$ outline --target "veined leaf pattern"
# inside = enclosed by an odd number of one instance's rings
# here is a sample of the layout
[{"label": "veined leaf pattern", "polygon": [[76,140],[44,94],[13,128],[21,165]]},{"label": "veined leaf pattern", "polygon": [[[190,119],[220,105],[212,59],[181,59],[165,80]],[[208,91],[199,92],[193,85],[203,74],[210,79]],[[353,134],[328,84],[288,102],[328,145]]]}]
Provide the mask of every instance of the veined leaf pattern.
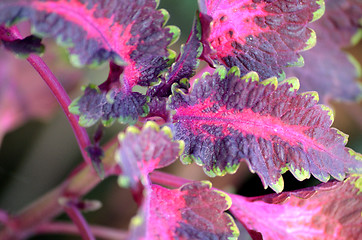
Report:
[{"label": "veined leaf pattern", "polygon": [[346,147],[347,135],[334,128],[330,128],[333,121],[333,111],[324,105],[317,105],[319,95],[315,92],[297,93],[299,86],[298,79],[294,78],[287,79],[278,84],[277,78],[270,78],[258,83],[258,76],[254,71],[242,77],[237,67],[233,67],[228,73],[224,67],[219,67],[213,75],[205,74],[202,79],[195,82],[190,93],[186,94],[175,86],[169,105],[174,111],[173,117],[175,139],[185,141],[185,154],[182,162],[189,163],[193,161],[203,166],[205,172],[211,176],[233,173],[237,170],[240,161],[246,161],[251,171],[259,175],[265,187],[269,186],[277,192],[282,191],[284,185],[281,174],[289,169],[298,180],[309,178],[311,174],[323,182],[328,181],[330,175],[339,180],[343,180],[346,173],[362,171],[362,162],[357,160],[358,155]]}]

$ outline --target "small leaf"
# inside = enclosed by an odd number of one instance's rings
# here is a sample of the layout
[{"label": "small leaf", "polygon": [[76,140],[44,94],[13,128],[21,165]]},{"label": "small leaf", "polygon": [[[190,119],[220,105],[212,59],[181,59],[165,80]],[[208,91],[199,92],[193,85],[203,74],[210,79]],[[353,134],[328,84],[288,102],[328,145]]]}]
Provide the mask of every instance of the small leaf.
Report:
[{"label": "small leaf", "polygon": [[210,56],[216,64],[223,64],[230,68],[234,66],[238,66],[242,74],[252,71],[257,71],[261,79],[265,79],[274,76],[283,76],[282,68],[287,66],[296,65],[300,65],[302,57],[298,53],[309,49],[315,45],[316,41],[315,32],[307,27],[308,23],[316,20],[322,16],[324,11],[324,0],[307,0],[303,1],[297,0],[293,1],[287,0],[243,0],[239,1],[223,0],[199,0],[200,9],[202,13],[211,17],[212,19],[211,25],[203,24],[203,31],[209,31],[210,33],[205,42],[206,46],[208,42],[215,51]]},{"label": "small leaf", "polygon": [[234,67],[227,73],[225,67],[219,67],[213,75],[205,74],[202,79],[196,81],[190,93],[186,94],[175,86],[169,104],[170,108],[175,110],[172,117],[174,124],[175,139],[185,141],[185,154],[182,158],[185,163],[195,162],[203,167],[206,174],[210,176],[222,175],[235,172],[241,161],[245,160],[252,172],[256,172],[260,177],[265,187],[269,186],[279,193],[283,188],[282,169],[287,167],[299,181],[309,178],[311,174],[323,182],[329,181],[329,174],[339,180],[344,180],[345,173],[362,172],[362,162],[357,160],[357,155],[351,150],[345,147],[347,136],[334,128],[330,128],[333,121],[333,115],[331,109],[322,105],[317,105],[316,93],[296,94],[299,84],[298,79],[294,78],[287,79],[279,84],[276,78],[271,78],[259,83],[257,74],[253,71],[241,78],[239,69]]},{"label": "small leaf", "polygon": [[180,53],[175,62],[171,67],[165,77],[165,80],[158,85],[152,88],[149,95],[163,97],[168,97],[171,93],[171,88],[172,84],[179,82],[182,78],[190,79],[195,73],[195,71],[199,64],[199,60],[198,59],[201,55],[203,48],[201,41],[201,37],[202,35],[201,30],[201,26],[199,17],[197,12],[194,20],[192,30],[187,41],[185,45],[182,45]]},{"label": "small leaf", "polygon": [[157,124],[149,120],[141,131],[134,127],[128,127],[125,133],[121,133],[119,136],[120,147],[116,153],[116,159],[122,168],[123,176],[127,178],[130,186],[135,187],[139,181],[146,185],[148,180],[148,174],[155,169],[162,168],[169,165],[174,162],[183,150],[183,142],[179,141],[173,141],[171,131],[168,127],[164,127],[160,130]]},{"label": "small leaf", "polygon": [[80,116],[79,124],[84,127],[89,127],[95,124],[98,120],[102,120],[103,126],[109,126],[117,119],[119,122],[133,124],[137,122],[139,116],[146,115],[148,111],[147,104],[147,97],[137,92],[132,92],[129,94],[125,94],[121,91],[117,92],[117,89],[113,89],[107,92],[102,92],[98,86],[90,85],[86,87],[85,86],[83,95],[72,102],[69,108],[72,113]]},{"label": "small leaf", "polygon": [[237,239],[239,232],[232,218],[225,211],[231,206],[231,200],[228,195],[220,191],[211,189],[211,182],[203,181],[205,182],[195,182],[184,185],[180,189],[170,190],[153,184],[147,195],[147,201],[144,201],[142,208],[138,215],[132,219],[130,239],[178,239],[182,240],[193,239],[198,239],[202,240],[207,239]]},{"label": "small leaf", "polygon": [[301,90],[306,91],[318,91],[322,102],[326,103],[330,100],[334,100],[355,101],[361,94],[361,86],[356,80],[361,74],[361,66],[352,56],[343,52],[342,48],[348,47],[358,42],[362,31],[361,23],[362,15],[362,2],[351,0],[328,0],[326,3],[326,14],[318,21],[310,25],[316,31],[318,39],[316,46],[313,51],[309,51],[304,54],[305,64],[303,68],[292,68],[286,69],[286,74],[296,76],[301,79]]},{"label": "small leaf", "polygon": [[113,0],[109,1],[103,0],[96,1],[88,0],[49,0],[45,1],[37,0],[30,1],[26,0],[1,0],[0,5],[0,24],[12,25],[20,20],[28,19],[32,25],[33,34],[41,37],[46,36],[54,38],[61,44],[69,48],[72,63],[77,66],[88,65],[98,65],[103,62],[110,60],[122,65],[127,65],[124,74],[124,84],[128,87],[127,93],[131,90],[133,86],[139,84],[148,86],[157,79],[158,74],[166,68],[169,54],[167,47],[176,36],[178,32],[176,27],[164,27],[164,17],[165,11],[156,11],[157,1],[153,0],[138,1],[130,0]]},{"label": "small leaf", "polygon": [[361,239],[362,235],[362,189],[361,185],[362,179],[362,175],[354,175],[341,182],[334,181],[327,183],[323,183],[317,186],[292,192],[287,192],[252,198],[246,198],[241,196],[230,194],[233,204],[231,208],[231,212],[247,229],[251,235],[258,235],[265,240],[316,239],[343,240]]},{"label": "small leaf", "polygon": [[104,168],[101,160],[104,156],[104,152],[101,147],[95,144],[87,147],[86,150],[91,159],[92,164],[98,175],[101,179],[104,179]]}]

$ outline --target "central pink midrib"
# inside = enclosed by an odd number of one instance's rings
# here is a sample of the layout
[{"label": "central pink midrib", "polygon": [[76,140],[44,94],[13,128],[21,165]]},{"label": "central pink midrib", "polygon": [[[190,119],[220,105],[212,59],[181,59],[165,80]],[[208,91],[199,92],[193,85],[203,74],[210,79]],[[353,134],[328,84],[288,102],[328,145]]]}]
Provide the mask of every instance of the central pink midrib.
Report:
[{"label": "central pink midrib", "polygon": [[[85,29],[89,37],[96,39],[100,39],[104,47],[108,48],[107,51],[113,51],[120,55],[123,59],[127,57],[124,53],[125,49],[125,45],[120,43],[119,36],[129,33],[127,32],[129,24],[126,28],[124,26],[120,25],[114,23],[113,17],[109,19],[98,19],[94,18],[93,14],[95,10],[96,4],[93,9],[86,9],[86,6],[78,2],[74,3],[78,7],[76,12],[74,10],[75,6],[67,2],[61,1],[59,2],[46,2],[42,3],[36,2],[31,6],[40,11],[54,12],[58,14],[69,21],[81,26]],[[80,15],[83,13],[85,15]],[[130,61],[128,58],[126,60]],[[106,27],[111,26],[113,27]]]},{"label": "central pink midrib", "polygon": [[[236,130],[247,134],[251,134],[257,137],[261,137],[271,141],[271,136],[278,136],[284,141],[294,146],[298,143],[302,144],[305,151],[311,147],[327,154],[333,158],[338,158],[327,151],[323,145],[317,143],[311,138],[301,132],[309,127],[294,125],[285,125],[278,119],[268,116],[261,116],[257,113],[251,112],[253,110],[247,109],[236,115],[235,114],[229,115],[230,110],[223,109],[219,109],[219,112],[223,112],[224,116],[207,116],[208,113],[201,113],[206,116],[197,116],[185,113],[185,109],[188,113],[190,111],[197,112],[201,109],[179,108],[173,118],[174,121],[198,121],[198,123],[188,124],[189,128],[193,129],[197,128],[202,129],[201,125],[204,124],[215,125],[211,123],[219,122],[223,124],[217,126],[224,126],[223,132],[227,135],[231,133],[225,128],[229,125]],[[267,123],[271,121],[271,120],[275,122],[274,124]],[[233,118],[229,118],[225,115],[233,116]],[[260,119],[253,121],[249,119]],[[247,117],[253,115],[253,117]]]}]

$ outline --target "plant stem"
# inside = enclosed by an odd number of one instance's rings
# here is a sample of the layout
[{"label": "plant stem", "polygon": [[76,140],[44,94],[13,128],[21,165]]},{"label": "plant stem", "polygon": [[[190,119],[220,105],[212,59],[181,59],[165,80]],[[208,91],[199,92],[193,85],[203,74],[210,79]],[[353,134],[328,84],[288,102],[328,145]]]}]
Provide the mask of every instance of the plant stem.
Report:
[{"label": "plant stem", "polygon": [[78,121],[78,117],[69,112],[68,106],[70,105],[71,101],[65,90],[45,63],[40,57],[34,54],[30,54],[27,59],[29,63],[30,63],[43,79],[46,83],[59,103],[67,118],[72,128],[76,138],[83,157],[88,164],[91,164],[91,160],[88,155],[85,149],[91,144],[90,140],[85,128],[79,126]]},{"label": "plant stem", "polygon": [[173,187],[178,188],[187,183],[191,182],[192,181],[181,177],[176,176],[163,172],[158,171],[154,171],[150,174],[150,178],[152,182],[170,187]]},{"label": "plant stem", "polygon": [[[49,68],[42,59],[38,56],[34,54],[30,54],[26,60],[30,63],[43,79],[48,86],[59,103],[61,107],[69,121],[74,133],[76,138],[82,155],[85,161],[89,164],[91,164],[91,160],[88,155],[85,149],[91,144],[90,140],[85,128],[79,126],[78,121],[78,117],[70,113],[68,107],[71,101],[67,93],[60,83]],[[0,27],[0,39],[5,38],[9,40],[23,39],[15,25],[11,27],[7,28]]]},{"label": "plant stem", "polygon": [[[79,232],[77,228],[74,224],[62,222],[55,222],[51,223],[45,223],[37,227],[36,232],[38,234],[45,234],[49,233],[60,234],[70,234],[77,235]],[[97,237],[106,239],[121,240],[126,239],[128,235],[129,234],[125,231],[118,230],[106,227],[94,225],[89,225],[90,229],[93,234]]]},{"label": "plant stem", "polygon": [[70,203],[70,206],[66,206],[64,209],[72,221],[73,222],[74,222],[78,229],[83,240],[95,240],[95,238],[92,233],[88,224],[85,219],[81,213],[74,204]]},{"label": "plant stem", "polygon": [[[34,234],[38,226],[47,222],[57,216],[63,211],[63,207],[59,204],[58,200],[63,197],[68,198],[80,198],[96,186],[101,180],[97,175],[91,165],[83,163],[76,169],[70,175],[64,182],[47,194],[37,200],[18,214],[9,218],[5,225],[5,229],[0,229],[0,240],[24,239]],[[114,152],[118,144],[113,144],[106,152],[103,161],[104,167],[106,171],[106,176],[111,175],[114,171],[116,164],[114,160]]]}]

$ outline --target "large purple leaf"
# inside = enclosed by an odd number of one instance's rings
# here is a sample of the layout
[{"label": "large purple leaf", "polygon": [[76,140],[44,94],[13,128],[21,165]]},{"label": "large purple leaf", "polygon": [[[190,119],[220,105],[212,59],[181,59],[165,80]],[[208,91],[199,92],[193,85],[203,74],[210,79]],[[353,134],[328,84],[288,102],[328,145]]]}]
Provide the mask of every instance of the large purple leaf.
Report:
[{"label": "large purple leaf", "polygon": [[141,131],[134,127],[128,127],[125,133],[121,133],[119,136],[120,147],[116,152],[116,158],[118,162],[122,167],[123,181],[126,180],[131,187],[136,187],[138,182],[141,182],[146,185],[148,184],[148,174],[156,169],[165,167],[173,163],[182,152],[184,146],[182,141],[173,141],[171,131],[169,127],[164,127],[160,130],[159,126],[155,123],[149,120],[145,125]]},{"label": "large purple leaf", "polygon": [[179,30],[175,27],[164,27],[166,11],[156,11],[157,1],[153,0],[100,0],[96,1],[90,0],[50,0],[46,1],[36,0],[2,0],[0,4],[0,24],[12,24],[19,20],[28,19],[33,26],[34,34],[41,36],[50,36],[69,48],[72,62],[77,65],[96,64],[109,60],[115,61],[119,64],[127,65],[124,74],[124,87],[129,93],[134,85],[139,84],[148,86],[151,82],[156,81],[159,73],[167,67],[169,53],[167,48]]},{"label": "large purple leaf", "polygon": [[131,232],[130,239],[145,239],[149,240],[164,239],[177,239],[181,240],[196,239],[202,240],[207,239],[237,239],[239,232],[232,218],[225,211],[231,206],[231,198],[226,194],[217,190],[211,189],[211,182],[195,182],[184,185],[180,189],[170,190],[153,184],[147,193],[147,201],[145,201],[138,215],[132,219]]},{"label": "large purple leaf", "polygon": [[294,68],[286,69],[286,74],[296,76],[301,79],[301,90],[317,90],[323,103],[331,99],[346,100],[356,100],[361,93],[361,88],[356,80],[361,70],[359,63],[353,59],[351,55],[345,54],[341,49],[357,43],[361,37],[362,1],[358,0],[328,0],[326,3],[326,13],[319,21],[312,23],[311,27],[316,31],[318,39],[316,47],[311,51],[304,53],[305,65],[301,68]]},{"label": "large purple leaf", "polygon": [[[233,0],[199,0],[200,9],[202,13],[211,17],[210,34],[204,41],[206,45],[209,43],[215,51],[210,56],[216,63],[223,64],[230,68],[233,66],[238,66],[243,74],[252,71],[257,71],[261,79],[265,79],[274,76],[283,76],[282,68],[288,66],[299,66],[303,64],[303,59],[298,53],[308,49],[315,45],[316,39],[314,31],[306,27],[308,23],[316,20],[322,16],[324,11],[324,0],[241,0],[237,1]],[[202,28],[206,29],[209,27],[206,23]]]},{"label": "large purple leaf", "polygon": [[189,163],[193,161],[203,166],[205,172],[211,176],[233,173],[237,170],[240,161],[246,160],[251,171],[259,175],[265,187],[269,186],[277,192],[283,191],[283,183],[282,172],[289,169],[298,180],[304,180],[312,174],[321,181],[326,182],[329,178],[329,174],[339,180],[343,180],[346,172],[362,172],[362,162],[357,160],[356,153],[345,147],[348,136],[338,130],[330,127],[333,121],[332,110],[325,106],[317,104],[318,96],[316,92],[297,94],[299,83],[296,78],[287,79],[278,85],[277,78],[266,79],[262,82],[258,82],[258,75],[253,71],[241,78],[238,68],[234,67],[227,73],[225,67],[219,67],[213,75],[207,74],[201,79],[196,81],[191,92],[186,95],[182,90],[175,88],[169,104],[171,108],[175,110],[173,116],[175,139],[185,140],[185,154],[182,162]]},{"label": "large purple leaf", "polygon": [[323,183],[317,186],[292,192],[286,192],[279,194],[275,194],[253,198],[247,198],[236,195],[230,195],[233,202],[231,209],[232,214],[246,227],[254,240],[292,240],[322,239],[337,240],[349,240],[362,238],[362,175],[354,175],[341,182],[334,181],[327,183]]}]

